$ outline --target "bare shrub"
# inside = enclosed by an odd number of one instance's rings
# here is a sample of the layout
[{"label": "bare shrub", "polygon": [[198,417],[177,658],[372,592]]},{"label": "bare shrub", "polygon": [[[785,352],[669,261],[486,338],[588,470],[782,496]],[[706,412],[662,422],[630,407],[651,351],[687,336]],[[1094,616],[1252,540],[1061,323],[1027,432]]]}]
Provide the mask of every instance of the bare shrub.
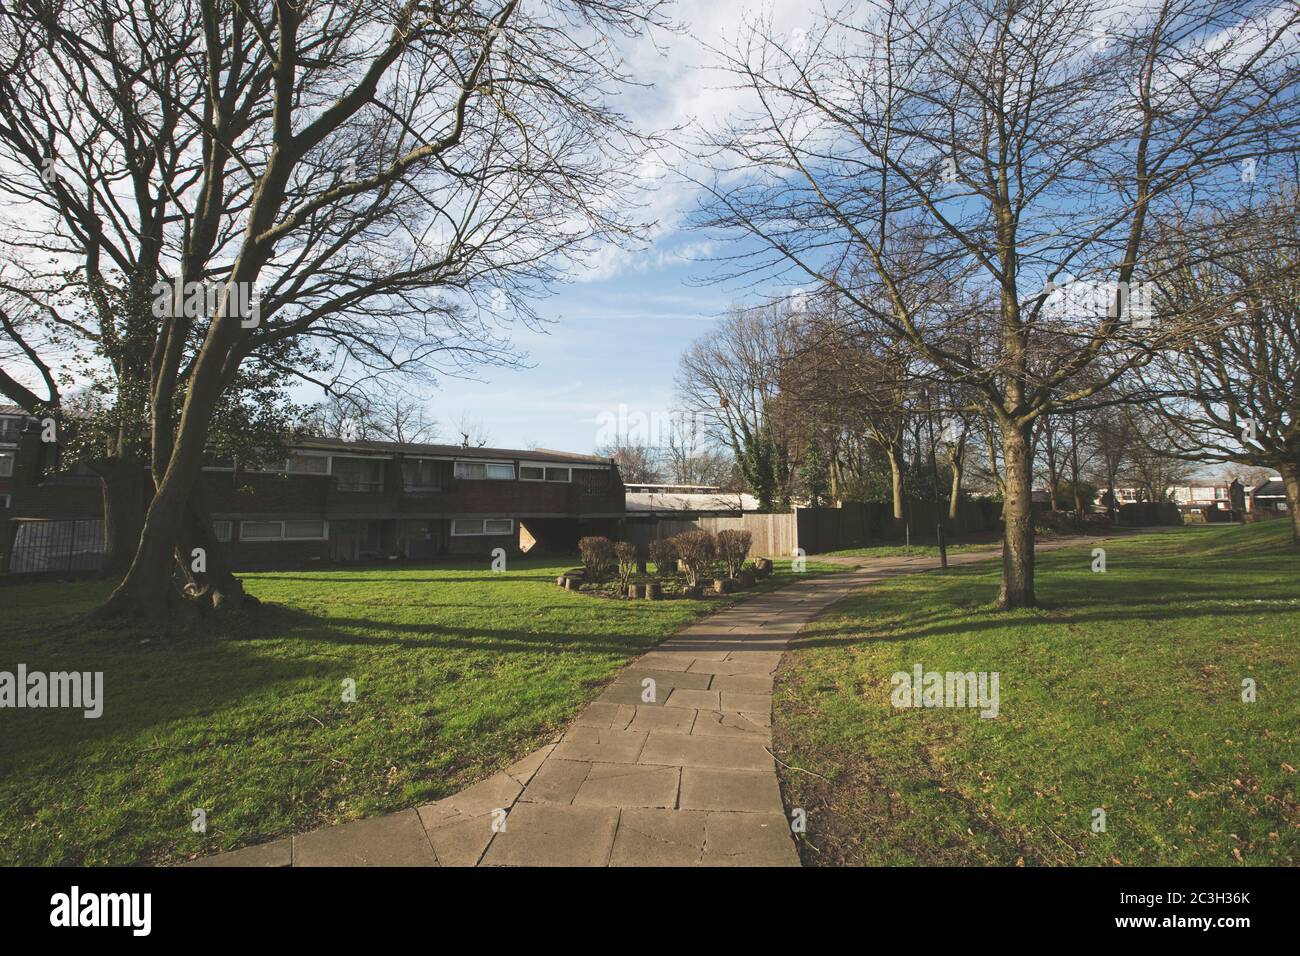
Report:
[{"label": "bare shrub", "polygon": [[716,536],[718,556],[726,567],[728,576],[733,578],[737,576],[748,556],[752,541],[752,535],[749,531],[736,529],[726,529],[718,532]]},{"label": "bare shrub", "polygon": [[673,538],[677,555],[685,569],[688,587],[695,588],[707,574],[716,555],[716,543],[713,535],[706,531],[701,530],[681,533]]},{"label": "bare shrub", "polygon": [[649,545],[649,556],[655,566],[657,577],[665,577],[673,573],[678,559],[677,549],[672,539],[662,539],[653,541]]},{"label": "bare shrub", "polygon": [[636,571],[638,558],[636,546],[629,542],[621,541],[614,545],[614,553],[618,566],[618,579],[621,591],[626,593],[632,577]]},{"label": "bare shrub", "polygon": [[589,536],[579,540],[578,544],[581,557],[587,573],[587,580],[593,583],[600,583],[607,578],[615,562],[615,551],[613,543],[607,537]]}]

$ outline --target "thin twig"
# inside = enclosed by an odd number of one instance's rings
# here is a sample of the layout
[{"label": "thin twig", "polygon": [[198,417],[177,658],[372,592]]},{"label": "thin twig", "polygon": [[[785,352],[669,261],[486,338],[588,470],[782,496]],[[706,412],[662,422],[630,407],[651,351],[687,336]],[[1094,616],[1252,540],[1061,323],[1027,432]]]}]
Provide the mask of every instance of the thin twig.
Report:
[{"label": "thin twig", "polygon": [[788,769],[806,773],[823,780],[829,782],[828,778],[809,770],[789,765],[780,760],[770,749],[764,746],[764,750],[780,765]]}]

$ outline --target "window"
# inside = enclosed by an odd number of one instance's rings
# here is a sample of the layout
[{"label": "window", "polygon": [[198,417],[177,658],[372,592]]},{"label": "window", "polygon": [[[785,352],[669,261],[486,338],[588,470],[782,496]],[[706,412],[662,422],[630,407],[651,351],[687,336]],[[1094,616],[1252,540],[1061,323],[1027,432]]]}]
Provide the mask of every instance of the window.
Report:
[{"label": "window", "polygon": [[431,460],[413,459],[403,459],[402,465],[403,487],[405,491],[434,491],[441,490],[441,478],[439,462]]},{"label": "window", "polygon": [[307,474],[324,475],[329,473],[329,458],[325,456],[300,454],[293,454],[287,460],[285,470],[292,474]]},{"label": "window", "polygon": [[515,476],[513,464],[489,463],[457,461],[454,467],[454,474],[457,479],[485,480],[513,480]]},{"label": "window", "polygon": [[217,541],[222,542],[231,542],[232,522],[228,520],[213,520],[213,532]]},{"label": "window", "polygon": [[495,535],[503,535],[513,533],[513,519],[496,518],[482,519],[453,519],[451,532],[453,536]]},{"label": "window", "polygon": [[0,418],[0,442],[19,442],[23,419],[15,417]]},{"label": "window", "polygon": [[520,465],[520,479],[534,481],[571,482],[571,469],[564,467],[549,467],[526,465]]},{"label": "window", "polygon": [[0,494],[0,510],[5,510],[10,507],[11,497],[9,494]]},{"label": "window", "polygon": [[[241,521],[240,537],[244,540],[279,541],[284,540],[325,540],[327,536],[327,523],[322,519],[302,519],[281,521]],[[214,526],[220,522],[214,522]]]},{"label": "window", "polygon": [[283,536],[283,529],[282,522],[276,521],[242,521],[240,529],[241,540],[281,540]]},{"label": "window", "polygon": [[327,537],[326,532],[326,522],[322,519],[306,519],[304,520],[285,520],[284,525],[284,532],[283,536],[285,540],[323,540]]},{"label": "window", "polygon": [[12,477],[14,469],[15,455],[11,452],[0,452],[0,477]]},{"label": "window", "polygon": [[332,472],[338,479],[338,490],[343,491],[366,492],[383,491],[383,459],[372,459],[334,457]]}]

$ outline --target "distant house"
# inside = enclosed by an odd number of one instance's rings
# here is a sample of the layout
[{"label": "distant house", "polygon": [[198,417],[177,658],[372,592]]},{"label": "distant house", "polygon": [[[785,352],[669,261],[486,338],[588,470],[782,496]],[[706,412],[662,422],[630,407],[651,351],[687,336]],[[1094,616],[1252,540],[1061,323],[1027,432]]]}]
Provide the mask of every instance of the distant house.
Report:
[{"label": "distant house", "polygon": [[1281,478],[1273,478],[1251,489],[1247,497],[1249,511],[1253,513],[1285,513],[1288,509],[1288,503],[1285,486]]},{"label": "distant house", "polygon": [[1172,487],[1168,490],[1169,496],[1184,514],[1190,511],[1207,509],[1241,514],[1246,510],[1244,489],[1240,481],[1234,478],[1227,482],[1193,484]]},{"label": "distant house", "polygon": [[[1166,488],[1166,500],[1173,502],[1184,516],[1194,512],[1213,520],[1232,520],[1233,516],[1239,517],[1247,508],[1246,492],[1240,481],[1234,478],[1221,480],[1206,479]],[[1117,505],[1135,504],[1147,500],[1143,490],[1131,484],[1117,485],[1115,491]],[[1097,500],[1098,506],[1104,509],[1110,507],[1109,493],[1104,489],[1099,492]]]},{"label": "distant house", "polygon": [[751,494],[721,491],[717,486],[676,484],[625,483],[625,508],[628,519],[666,518],[688,520],[700,517],[732,517],[759,510],[759,501]]},{"label": "distant house", "polygon": [[[208,455],[201,477],[216,539],[224,543],[235,569],[290,567],[323,561],[428,560],[444,555],[487,555],[498,546],[513,554],[535,551],[573,551],[581,535],[617,536],[624,514],[624,491],[618,468],[609,458],[540,449],[514,450],[442,445],[306,438],[292,444],[287,458],[258,469]],[[52,468],[50,446],[43,447],[34,427],[18,428],[13,448],[0,445],[0,501],[9,507],[0,513],[0,549],[11,572],[95,570],[102,561],[104,531],[100,479],[82,469],[61,472]]]}]

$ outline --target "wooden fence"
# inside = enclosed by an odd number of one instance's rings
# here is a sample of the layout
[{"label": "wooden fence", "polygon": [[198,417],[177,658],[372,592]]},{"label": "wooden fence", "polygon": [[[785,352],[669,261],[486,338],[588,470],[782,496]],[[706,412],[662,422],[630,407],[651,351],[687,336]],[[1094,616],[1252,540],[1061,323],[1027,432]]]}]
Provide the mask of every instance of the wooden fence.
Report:
[{"label": "wooden fence", "polygon": [[[845,503],[839,508],[797,508],[791,513],[754,514],[732,517],[702,517],[694,519],[659,519],[628,521],[622,536],[643,550],[651,541],[673,536],[684,531],[701,529],[716,532],[725,529],[749,530],[753,539],[751,553],[758,555],[789,556],[799,547],[809,554],[866,546],[874,543],[929,542],[935,538],[936,521],[934,503],[908,501],[904,510],[905,518],[899,521],[893,519],[891,505],[875,503]],[[957,521],[950,521],[943,507],[945,533],[952,537],[999,529],[1000,505],[996,502],[962,501]]]}]

